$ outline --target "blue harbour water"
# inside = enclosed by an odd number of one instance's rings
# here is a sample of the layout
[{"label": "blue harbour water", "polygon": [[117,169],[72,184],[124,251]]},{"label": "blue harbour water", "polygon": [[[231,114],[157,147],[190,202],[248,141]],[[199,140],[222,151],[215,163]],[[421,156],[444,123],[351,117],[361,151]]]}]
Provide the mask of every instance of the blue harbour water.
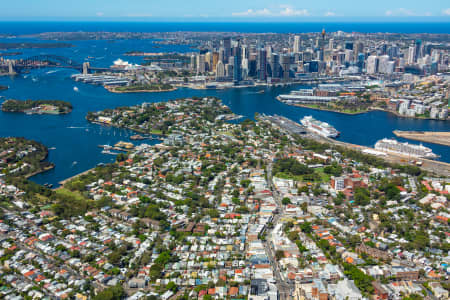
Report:
[{"label": "blue harbour water", "polygon": [[[21,136],[41,142],[50,148],[48,160],[56,164],[55,169],[35,176],[31,179],[39,183],[51,183],[55,185],[62,180],[93,167],[99,163],[111,162],[116,157],[101,153],[100,144],[113,144],[121,140],[128,140],[133,133],[128,130],[90,124],[85,119],[87,112],[148,102],[167,101],[173,99],[192,96],[217,96],[236,113],[253,119],[255,113],[276,114],[282,115],[296,121],[306,115],[311,115],[320,120],[329,122],[341,132],[340,140],[361,145],[373,146],[376,141],[385,137],[394,137],[392,130],[415,130],[450,131],[450,122],[401,118],[389,113],[378,111],[357,115],[347,115],[324,111],[288,106],[276,100],[276,96],[282,93],[288,93],[303,86],[267,87],[264,93],[257,93],[262,88],[244,88],[221,90],[195,90],[184,88],[172,92],[154,93],[112,94],[101,87],[75,82],[69,77],[78,71],[65,69],[39,69],[27,74],[23,74],[13,77],[0,77],[0,85],[8,85],[9,89],[0,93],[7,98],[23,99],[56,99],[69,101],[75,106],[71,114],[58,116],[44,115],[29,115],[0,112],[0,136]],[[155,46],[152,41],[121,40],[119,41],[70,41],[76,47],[56,49],[35,49],[17,50],[23,52],[23,57],[40,54],[54,54],[64,56],[80,62],[89,60],[94,67],[109,67],[115,59],[121,58],[138,64],[143,58],[123,56],[125,52],[135,50],[150,52],[175,51],[185,52],[192,51],[188,46]],[[68,28],[60,27],[51,29],[50,25],[46,23],[40,25],[39,31],[74,30],[89,30],[89,23],[72,24]],[[442,161],[450,162],[450,147],[423,143],[441,156]],[[18,29],[24,24],[13,26],[9,23],[0,23],[0,32],[9,32],[6,27]],[[130,28],[121,28],[125,31],[151,31],[145,27],[139,30],[134,23]],[[158,31],[170,31],[170,26],[159,24]],[[115,31],[114,27],[112,22],[108,30]],[[143,141],[147,143],[156,143],[156,141]],[[212,30],[222,28],[212,26]],[[9,39],[11,43],[19,39]]]}]

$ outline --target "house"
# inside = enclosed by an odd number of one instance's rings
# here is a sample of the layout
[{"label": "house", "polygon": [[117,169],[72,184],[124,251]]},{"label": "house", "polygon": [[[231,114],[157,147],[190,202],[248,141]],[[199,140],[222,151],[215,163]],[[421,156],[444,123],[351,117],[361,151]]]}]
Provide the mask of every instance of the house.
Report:
[{"label": "house", "polygon": [[134,277],[128,281],[128,287],[131,288],[145,288],[147,284],[147,282],[146,280],[142,278],[138,278]]}]

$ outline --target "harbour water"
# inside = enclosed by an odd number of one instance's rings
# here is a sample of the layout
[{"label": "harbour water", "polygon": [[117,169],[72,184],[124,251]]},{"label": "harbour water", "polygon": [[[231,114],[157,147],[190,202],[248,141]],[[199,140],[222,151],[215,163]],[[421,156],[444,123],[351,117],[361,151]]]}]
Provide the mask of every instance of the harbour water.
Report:
[{"label": "harbour water", "polygon": [[[0,85],[10,86],[8,90],[0,92],[0,96],[17,99],[57,99],[71,102],[74,108],[71,114],[54,116],[48,115],[30,115],[0,112],[0,136],[21,136],[41,142],[50,148],[48,160],[56,165],[55,169],[35,176],[31,179],[39,183],[49,183],[56,185],[60,181],[93,167],[99,163],[114,161],[114,156],[100,153],[99,144],[114,144],[122,139],[128,141],[133,133],[128,130],[89,124],[85,119],[87,112],[137,104],[145,102],[155,102],[191,96],[217,96],[237,114],[253,119],[255,113],[276,114],[287,117],[297,122],[306,115],[310,115],[319,120],[328,122],[341,132],[340,140],[360,145],[373,146],[377,140],[387,137],[394,137],[392,130],[415,130],[450,131],[450,122],[401,118],[389,113],[378,111],[357,115],[347,115],[286,105],[276,100],[276,96],[288,93],[303,86],[268,87],[264,89],[264,93],[258,93],[262,88],[245,88],[221,90],[194,90],[183,88],[172,92],[156,93],[114,94],[109,92],[102,87],[71,81],[70,76],[78,71],[65,69],[39,69],[27,74],[22,74],[14,77],[0,76]],[[121,40],[112,42],[108,41],[70,41],[76,47],[53,49],[33,49],[17,50],[23,52],[23,57],[40,54],[54,54],[64,56],[80,62],[91,60],[91,65],[98,67],[110,66],[114,60],[120,58],[139,63],[143,59],[138,57],[127,57],[122,54],[128,51],[166,52],[175,51],[193,51],[187,46],[155,46],[152,41]],[[450,147],[423,143],[440,156],[440,160],[450,162]],[[154,144],[158,141],[139,141]],[[9,41],[16,42],[17,38]]]}]

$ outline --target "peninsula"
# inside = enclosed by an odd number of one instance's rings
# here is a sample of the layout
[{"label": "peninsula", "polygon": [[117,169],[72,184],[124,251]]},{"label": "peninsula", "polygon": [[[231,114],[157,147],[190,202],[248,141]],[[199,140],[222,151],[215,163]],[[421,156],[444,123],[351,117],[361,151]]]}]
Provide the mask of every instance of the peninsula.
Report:
[{"label": "peninsula", "polygon": [[66,114],[71,112],[73,107],[72,107],[71,103],[63,101],[57,100],[27,100],[23,101],[19,100],[9,99],[2,104],[2,111],[7,112],[20,112],[28,114]]},{"label": "peninsula", "polygon": [[420,131],[402,131],[396,130],[392,132],[396,135],[396,136],[414,140],[430,143],[439,144],[447,146],[450,146],[450,132],[442,132]]},{"label": "peninsula", "polygon": [[129,93],[150,92],[162,92],[173,91],[177,89],[173,86],[169,84],[149,84],[147,85],[141,85],[119,86],[105,86],[106,89],[111,92],[116,93]]},{"label": "peninsula", "polygon": [[38,142],[19,137],[8,137],[4,138],[0,138],[0,169],[7,178],[14,178],[23,177],[28,178],[39,173],[52,169],[54,165],[44,160],[47,158],[48,150],[44,145]]}]

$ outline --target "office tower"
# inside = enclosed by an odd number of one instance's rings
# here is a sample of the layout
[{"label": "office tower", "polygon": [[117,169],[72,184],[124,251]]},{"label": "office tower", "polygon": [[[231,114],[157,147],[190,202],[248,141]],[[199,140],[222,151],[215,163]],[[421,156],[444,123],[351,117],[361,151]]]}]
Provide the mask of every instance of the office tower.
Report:
[{"label": "office tower", "polygon": [[357,56],[357,65],[361,72],[364,68],[365,55],[363,53],[359,53]]},{"label": "office tower", "polygon": [[215,71],[218,63],[219,61],[219,53],[217,52],[213,52],[212,57],[212,70]]},{"label": "office tower", "polygon": [[325,42],[326,32],[324,28],[321,33],[321,38],[319,42],[319,51],[320,49],[319,56],[319,60],[322,61],[324,60],[324,52]]},{"label": "office tower", "polygon": [[190,62],[190,67],[191,71],[194,71],[196,68],[196,57],[193,53],[193,55],[191,55]]},{"label": "office tower", "polygon": [[294,38],[293,52],[295,53],[299,53],[301,48],[301,41],[300,36],[297,36],[297,34]]},{"label": "office tower", "polygon": [[227,63],[225,61],[225,51],[223,47],[220,47],[219,50],[219,60],[223,62],[223,63]]},{"label": "office tower", "polygon": [[258,52],[257,63],[257,67],[258,79],[262,81],[265,81],[267,77],[267,53],[265,49],[264,48],[260,48]]},{"label": "office tower", "polygon": [[280,59],[278,54],[274,53],[272,53],[270,61],[271,75],[271,77],[275,78],[279,78],[280,76]]},{"label": "office tower", "polygon": [[223,63],[227,63],[229,62],[229,58],[231,55],[231,38],[229,37],[223,39],[224,57]]},{"label": "office tower", "polygon": [[367,62],[367,73],[370,74],[374,74],[378,72],[378,57],[372,55],[368,57]]},{"label": "office tower", "polygon": [[205,73],[206,70],[205,65],[205,55],[203,54],[197,56],[197,73]]},{"label": "office tower", "polygon": [[215,72],[216,70],[216,79],[221,79],[225,77],[225,67],[222,61],[219,61],[217,64],[216,68]]},{"label": "office tower", "polygon": [[387,55],[388,55],[392,58],[397,58],[399,55],[399,47],[395,45],[390,46],[387,50]]},{"label": "office tower", "polygon": [[416,53],[416,48],[414,46],[410,46],[408,50],[408,64],[410,64],[410,65],[415,63],[416,56],[415,51]]},{"label": "office tower", "polygon": [[390,65],[389,64],[389,56],[387,55],[383,55],[378,57],[378,72],[381,73],[388,74],[389,72]]},{"label": "office tower", "polygon": [[233,49],[233,80],[235,84],[239,83],[242,79],[242,52],[240,42],[240,40],[238,40],[236,45]]},{"label": "office tower", "polygon": [[416,39],[415,46],[415,51],[414,62],[417,62],[419,58],[420,59],[423,55],[422,54],[422,41],[418,39],[417,41]]},{"label": "office tower", "polygon": [[283,73],[283,78],[284,80],[288,80],[289,79],[290,61],[290,56],[286,54],[285,54],[281,56],[281,65]]},{"label": "office tower", "polygon": [[247,58],[243,58],[242,60],[241,71],[243,81],[248,79],[249,69],[249,62]]},{"label": "office tower", "polygon": [[205,55],[205,71],[211,71],[215,69],[212,69],[212,57],[211,52],[207,52]]}]

